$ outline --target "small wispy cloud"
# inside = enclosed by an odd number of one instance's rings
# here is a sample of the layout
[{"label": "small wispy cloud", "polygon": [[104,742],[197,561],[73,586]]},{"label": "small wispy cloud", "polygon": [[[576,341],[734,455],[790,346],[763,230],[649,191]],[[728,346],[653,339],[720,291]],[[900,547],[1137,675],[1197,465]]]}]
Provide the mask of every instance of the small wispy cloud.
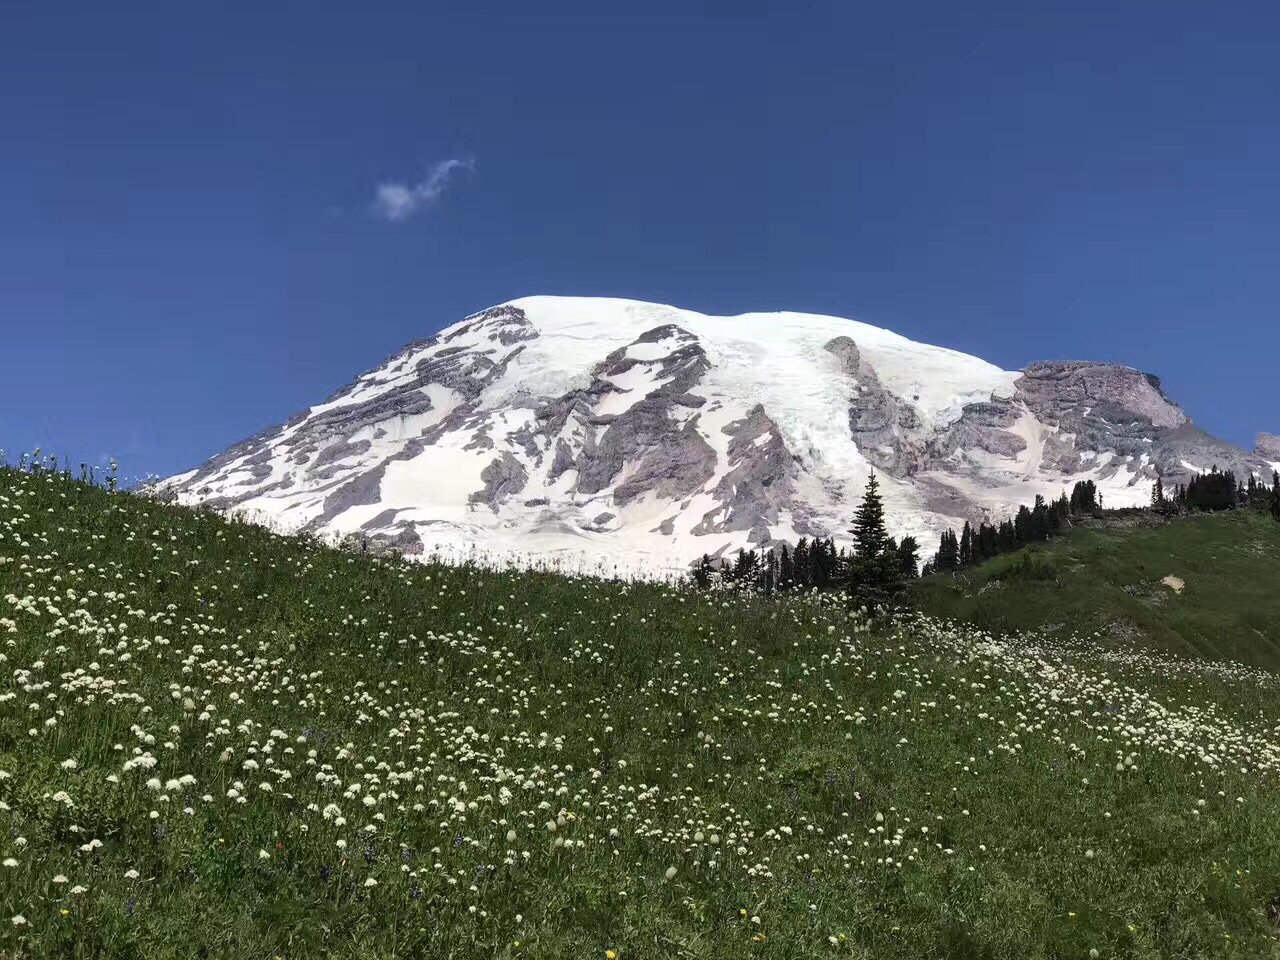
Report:
[{"label": "small wispy cloud", "polygon": [[443,193],[456,172],[474,170],[474,161],[469,158],[450,158],[434,165],[423,179],[414,183],[391,181],[378,184],[373,203],[373,213],[391,222],[404,222],[436,202]]}]

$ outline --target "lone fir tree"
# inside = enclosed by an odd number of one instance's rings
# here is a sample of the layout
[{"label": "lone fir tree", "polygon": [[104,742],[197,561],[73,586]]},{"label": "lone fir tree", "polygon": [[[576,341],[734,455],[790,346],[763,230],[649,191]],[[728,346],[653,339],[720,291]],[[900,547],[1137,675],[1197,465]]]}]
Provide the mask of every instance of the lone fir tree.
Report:
[{"label": "lone fir tree", "polygon": [[885,552],[888,542],[888,535],[885,525],[883,503],[878,491],[878,481],[873,471],[869,477],[862,502],[855,515],[853,531],[856,553],[858,557],[878,558]]},{"label": "lone fir tree", "polygon": [[853,597],[870,607],[887,604],[903,588],[903,562],[896,543],[892,545],[885,525],[883,503],[879,493],[878,481],[873,471],[869,478],[862,502],[855,515],[853,530],[855,549],[850,568],[849,587]]}]

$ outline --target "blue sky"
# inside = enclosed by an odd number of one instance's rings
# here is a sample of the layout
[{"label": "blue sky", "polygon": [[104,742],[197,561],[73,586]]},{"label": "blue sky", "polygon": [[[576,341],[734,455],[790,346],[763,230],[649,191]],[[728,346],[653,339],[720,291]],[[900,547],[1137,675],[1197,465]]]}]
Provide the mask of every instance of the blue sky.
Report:
[{"label": "blue sky", "polygon": [[1240,444],[1280,425],[1276,391],[1280,289],[1280,7],[1273,3],[719,3],[571,4],[327,4],[8,3],[0,36],[0,447],[12,453],[38,445],[82,461],[115,454],[130,474],[175,472],[319,399],[403,345],[494,302],[534,293],[626,296],[717,312],[791,309],[851,316],[1016,368],[1036,359],[1108,359],[1154,371],[1199,424]]}]

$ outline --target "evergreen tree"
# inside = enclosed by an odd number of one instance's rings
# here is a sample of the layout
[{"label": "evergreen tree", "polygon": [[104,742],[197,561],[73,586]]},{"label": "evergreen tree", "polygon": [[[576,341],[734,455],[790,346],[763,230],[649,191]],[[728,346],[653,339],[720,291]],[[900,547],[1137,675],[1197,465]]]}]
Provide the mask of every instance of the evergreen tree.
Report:
[{"label": "evergreen tree", "polygon": [[763,591],[767,593],[773,592],[777,585],[779,569],[778,554],[771,550],[765,556],[761,574]]},{"label": "evergreen tree", "polygon": [[759,564],[759,555],[754,551],[747,551],[741,548],[738,553],[731,578],[734,582],[748,584],[753,583]]},{"label": "evergreen tree", "polygon": [[1057,522],[1055,529],[1061,529],[1070,526],[1070,518],[1072,513],[1070,501],[1065,491],[1063,493],[1055,503]]},{"label": "evergreen tree", "polygon": [[1049,508],[1043,497],[1037,494],[1032,512],[1031,531],[1031,539],[1038,541],[1046,541],[1050,534]]},{"label": "evergreen tree", "polygon": [[797,543],[793,553],[794,587],[800,590],[806,590],[810,587],[809,544],[808,538],[802,537]]},{"label": "evergreen tree", "polygon": [[794,566],[791,554],[785,542],[780,549],[778,576],[779,589],[786,590],[794,588]]},{"label": "evergreen tree", "polygon": [[1092,480],[1078,481],[1073,488],[1070,499],[1070,506],[1072,514],[1092,513],[1101,506],[1096,485]]},{"label": "evergreen tree", "polygon": [[828,586],[834,587],[842,585],[845,581],[846,577],[845,563],[842,558],[840,552],[836,546],[834,538],[827,538],[824,558],[826,566]]},{"label": "evergreen tree", "polygon": [[709,555],[704,553],[693,573],[693,581],[695,586],[700,589],[707,589],[711,585],[715,568]]},{"label": "evergreen tree", "polygon": [[1031,512],[1024,504],[1019,507],[1014,519],[1014,523],[1015,535],[1018,543],[1027,543],[1032,539],[1031,530],[1033,521]]},{"label": "evergreen tree", "polygon": [[1158,476],[1153,487],[1152,498],[1152,506],[1158,510],[1162,509],[1165,505],[1165,497],[1162,479]]},{"label": "evergreen tree", "polygon": [[970,524],[967,520],[963,527],[959,543],[959,549],[958,562],[961,567],[970,566],[975,562],[975,553],[973,532]]},{"label": "evergreen tree", "polygon": [[1244,500],[1247,505],[1253,507],[1265,507],[1269,502],[1269,490],[1259,482],[1256,476],[1251,471],[1249,475],[1244,495]]},{"label": "evergreen tree", "polygon": [[977,547],[977,552],[980,560],[985,560],[995,556],[999,548],[996,527],[983,521],[979,528]]},{"label": "evergreen tree", "polygon": [[919,547],[917,542],[912,536],[904,536],[897,549],[899,568],[903,577],[907,579],[915,579],[918,575],[918,555]]},{"label": "evergreen tree", "polygon": [[1186,500],[1189,507],[1202,511],[1218,511],[1231,509],[1237,505],[1238,493],[1236,479],[1231,471],[1219,472],[1215,464],[1209,472],[1193,477],[1186,487]]},{"label": "evergreen tree", "polygon": [[868,480],[863,500],[855,515],[853,533],[855,548],[855,558],[877,559],[882,556],[887,545],[888,535],[884,520],[883,504],[878,491],[878,481],[873,471]]},{"label": "evergreen tree", "polygon": [[828,544],[820,538],[814,541],[809,552],[810,569],[809,582],[816,589],[827,589],[830,585],[830,567],[828,559]]},{"label": "evergreen tree", "polygon": [[998,532],[998,540],[1000,552],[1007,552],[1016,549],[1018,544],[1016,532],[1012,521],[1007,519],[1001,522]]},{"label": "evergreen tree", "polygon": [[1272,516],[1278,521],[1280,521],[1280,471],[1273,471],[1273,482],[1270,497],[1269,509]]},{"label": "evergreen tree", "polygon": [[892,601],[902,588],[901,560],[896,551],[891,553],[888,548],[890,541],[884,521],[883,504],[878,491],[878,482],[873,472],[869,478],[862,502],[855,515],[853,534],[855,549],[849,573],[848,585],[855,598],[870,607],[882,605]]},{"label": "evergreen tree", "polygon": [[950,572],[957,569],[959,560],[959,542],[953,530],[947,530],[941,535],[939,548],[933,562],[933,569],[942,572]]}]

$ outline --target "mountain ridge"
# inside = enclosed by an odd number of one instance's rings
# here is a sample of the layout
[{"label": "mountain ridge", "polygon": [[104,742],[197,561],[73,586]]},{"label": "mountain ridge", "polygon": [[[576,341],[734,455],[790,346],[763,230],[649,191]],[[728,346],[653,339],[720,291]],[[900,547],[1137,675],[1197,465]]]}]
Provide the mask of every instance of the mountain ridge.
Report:
[{"label": "mountain ridge", "polygon": [[310,408],[155,486],[157,491],[186,503],[243,511],[280,527],[363,537],[379,548],[464,555],[477,550],[502,557],[635,572],[678,571],[700,556],[806,536],[846,537],[848,518],[871,470],[879,471],[895,532],[924,538],[965,520],[1002,516],[1038,495],[1053,496],[1078,479],[1094,479],[1112,506],[1146,502],[1156,475],[1171,483],[1211,466],[1263,474],[1274,468],[1261,452],[1251,454],[1205,433],[1165,394],[1158,377],[1127,366],[1094,361],[1038,361],[1012,372],[953,349],[922,344],[858,320],[783,312],[714,317],[665,305],[609,298],[527,297],[486,308],[405,347]]}]

